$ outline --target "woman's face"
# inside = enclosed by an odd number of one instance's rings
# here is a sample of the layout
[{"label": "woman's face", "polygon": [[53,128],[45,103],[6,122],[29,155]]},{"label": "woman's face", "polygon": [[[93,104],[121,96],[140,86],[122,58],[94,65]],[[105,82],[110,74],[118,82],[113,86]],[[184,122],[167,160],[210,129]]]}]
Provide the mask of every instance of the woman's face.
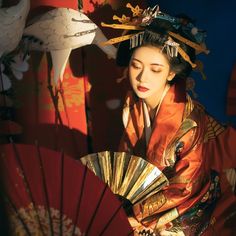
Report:
[{"label": "woman's face", "polygon": [[129,66],[129,76],[132,88],[138,97],[144,99],[148,106],[153,104],[158,105],[161,96],[163,92],[168,81],[170,81],[175,77],[175,73],[171,72],[170,69],[169,63],[167,59],[163,53],[159,50],[161,49],[151,46],[143,46],[136,49],[133,54],[130,61]]}]

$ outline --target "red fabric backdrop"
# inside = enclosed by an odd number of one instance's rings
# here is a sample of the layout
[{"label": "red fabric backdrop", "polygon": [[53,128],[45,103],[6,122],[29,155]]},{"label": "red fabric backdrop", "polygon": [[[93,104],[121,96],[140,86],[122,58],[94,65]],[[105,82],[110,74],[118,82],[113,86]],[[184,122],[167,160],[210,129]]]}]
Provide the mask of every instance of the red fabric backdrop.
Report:
[{"label": "red fabric backdrop", "polygon": [[[23,133],[19,136],[17,141],[21,143],[33,143],[36,141],[41,145],[56,150],[64,150],[66,154],[78,158],[88,153],[105,150],[116,150],[121,136],[122,130],[121,114],[122,106],[118,106],[114,109],[110,109],[106,104],[109,100],[116,99],[120,100],[121,104],[126,92],[127,86],[127,82],[117,83],[117,78],[121,77],[123,72],[123,68],[118,68],[113,59],[108,59],[102,50],[93,44],[85,47],[73,50],[67,64],[64,76],[63,85],[65,106],[62,98],[60,94],[56,106],[53,102],[52,95],[56,91],[50,91],[50,81],[52,76],[53,70],[49,53],[35,52],[30,52],[30,68],[28,72],[24,74],[23,80],[17,81],[14,85],[15,96],[16,118],[17,122],[23,127]],[[121,16],[125,12],[131,15],[130,10],[125,7],[126,1],[114,0],[109,2],[101,0],[97,1],[91,1],[87,0],[83,2],[83,12],[100,27],[101,21],[109,23],[113,23],[112,16],[115,14]],[[73,0],[69,1],[49,0],[32,0],[29,16],[29,20],[55,7],[64,7],[77,9],[78,5],[78,1]],[[107,28],[101,28],[108,39],[114,37],[121,35],[121,31]],[[131,5],[145,5],[140,1],[134,1]]]}]

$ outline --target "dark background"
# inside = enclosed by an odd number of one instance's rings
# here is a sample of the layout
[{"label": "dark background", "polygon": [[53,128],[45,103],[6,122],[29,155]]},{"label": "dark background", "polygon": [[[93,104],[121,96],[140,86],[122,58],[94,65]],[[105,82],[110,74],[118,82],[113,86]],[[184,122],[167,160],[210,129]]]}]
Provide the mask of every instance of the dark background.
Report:
[{"label": "dark background", "polygon": [[148,0],[147,2],[149,6],[153,6],[157,3],[160,7],[160,10],[169,14],[174,15],[181,13],[185,13],[193,19],[196,20],[196,25],[199,29],[203,29],[207,31],[207,35],[206,42],[207,46],[210,51],[208,55],[203,54],[198,57],[204,62],[204,70],[207,77],[207,81],[202,79],[199,73],[194,72],[192,75],[196,82],[195,92],[198,94],[198,99],[206,108],[210,114],[223,123],[230,123],[236,126],[236,116],[228,116],[226,112],[227,95],[228,85],[233,65],[236,61],[236,18],[235,20],[236,1],[230,0],[225,1],[219,0],[214,1],[212,0],[180,0],[176,1],[170,0]]}]

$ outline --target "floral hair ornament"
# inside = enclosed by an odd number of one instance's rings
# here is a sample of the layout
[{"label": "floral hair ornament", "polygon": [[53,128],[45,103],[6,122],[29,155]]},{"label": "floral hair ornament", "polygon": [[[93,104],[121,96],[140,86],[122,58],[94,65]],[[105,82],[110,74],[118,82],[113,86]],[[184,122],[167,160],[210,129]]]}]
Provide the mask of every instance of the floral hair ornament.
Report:
[{"label": "floral hair ornament", "polygon": [[139,6],[134,7],[129,3],[127,3],[126,7],[131,9],[132,13],[132,17],[128,17],[123,14],[121,18],[117,16],[113,16],[113,20],[117,20],[122,24],[106,24],[102,22],[101,25],[104,27],[108,27],[118,29],[139,31],[141,32],[125,35],[119,37],[113,38],[103,43],[103,45],[115,44],[126,40],[130,40],[130,48],[136,47],[142,44],[143,37],[144,31],[146,26],[150,25],[154,19],[161,19],[169,21],[175,29],[179,29],[181,27],[182,31],[191,38],[198,43],[196,43],[180,35],[170,31],[168,32],[169,36],[162,49],[165,49],[168,55],[172,57],[177,57],[178,53],[180,54],[182,58],[190,64],[192,68],[196,68],[197,64],[193,63],[190,58],[184,50],[180,47],[178,43],[173,40],[176,39],[193,48],[196,50],[196,53],[204,52],[207,55],[209,51],[204,44],[205,32],[199,30],[190,22],[183,21],[183,18],[174,17],[164,13],[159,10],[159,6],[155,5],[153,8],[149,7],[144,10],[140,9]]}]

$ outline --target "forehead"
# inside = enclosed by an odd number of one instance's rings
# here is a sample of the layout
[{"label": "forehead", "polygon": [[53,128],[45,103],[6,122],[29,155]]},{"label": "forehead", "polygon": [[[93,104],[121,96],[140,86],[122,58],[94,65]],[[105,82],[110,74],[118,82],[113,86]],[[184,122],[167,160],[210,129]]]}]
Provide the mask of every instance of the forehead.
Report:
[{"label": "forehead", "polygon": [[142,46],[136,49],[135,50],[132,56],[132,59],[136,59],[146,64],[156,64],[169,65],[168,59],[166,57],[161,51],[161,49],[153,46]]}]

